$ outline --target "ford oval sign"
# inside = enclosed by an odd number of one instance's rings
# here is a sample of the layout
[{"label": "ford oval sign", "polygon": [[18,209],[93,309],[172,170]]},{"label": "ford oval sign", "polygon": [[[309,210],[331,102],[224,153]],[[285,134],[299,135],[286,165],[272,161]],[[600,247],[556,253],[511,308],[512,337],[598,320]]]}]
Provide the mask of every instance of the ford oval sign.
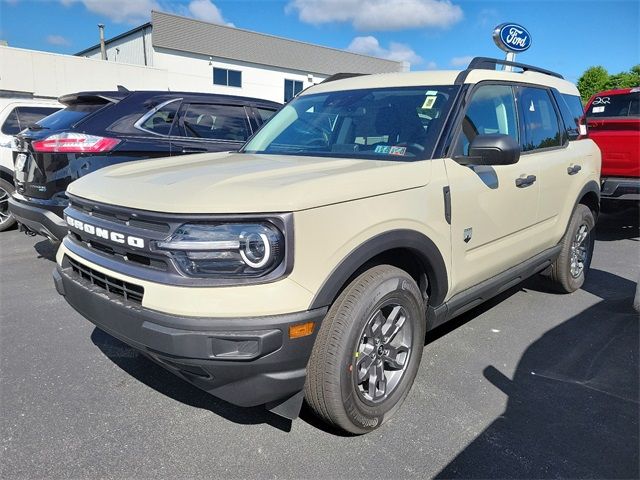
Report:
[{"label": "ford oval sign", "polygon": [[517,53],[526,51],[531,45],[531,36],[527,30],[521,25],[513,23],[503,23],[495,28],[493,35],[494,41],[499,48],[506,52],[513,52]]}]

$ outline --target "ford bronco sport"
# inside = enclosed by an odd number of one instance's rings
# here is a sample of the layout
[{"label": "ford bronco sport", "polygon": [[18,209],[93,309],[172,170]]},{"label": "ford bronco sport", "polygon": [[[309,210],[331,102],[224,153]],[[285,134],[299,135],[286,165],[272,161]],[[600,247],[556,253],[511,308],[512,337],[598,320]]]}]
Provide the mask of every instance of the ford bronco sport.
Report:
[{"label": "ford bronco sport", "polygon": [[[262,406],[289,419],[297,416],[304,398],[322,420],[354,434],[378,428],[402,404],[416,376],[427,331],[540,271],[559,292],[572,292],[581,287],[592,259],[594,223],[599,210],[600,152],[591,139],[579,139],[578,124],[566,101],[579,96],[576,87],[557,74],[522,64],[478,58],[463,72],[445,71],[368,75],[327,82],[306,89],[274,116],[238,153],[212,153],[111,166],[77,180],[68,187],[70,206],[64,211],[69,230],[58,252],[55,285],[70,304],[102,330],[134,347],[175,374],[218,397],[240,406]],[[496,71],[502,62],[520,71]]]}]

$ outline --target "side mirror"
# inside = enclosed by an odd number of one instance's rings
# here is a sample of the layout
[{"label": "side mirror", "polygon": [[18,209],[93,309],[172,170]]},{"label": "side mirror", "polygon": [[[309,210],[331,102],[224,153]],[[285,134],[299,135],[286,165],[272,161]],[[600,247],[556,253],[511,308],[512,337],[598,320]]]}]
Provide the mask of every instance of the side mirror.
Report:
[{"label": "side mirror", "polygon": [[509,165],[517,163],[521,152],[519,144],[510,136],[502,134],[488,134],[484,135],[478,135],[474,138],[469,146],[469,162],[478,165]]}]

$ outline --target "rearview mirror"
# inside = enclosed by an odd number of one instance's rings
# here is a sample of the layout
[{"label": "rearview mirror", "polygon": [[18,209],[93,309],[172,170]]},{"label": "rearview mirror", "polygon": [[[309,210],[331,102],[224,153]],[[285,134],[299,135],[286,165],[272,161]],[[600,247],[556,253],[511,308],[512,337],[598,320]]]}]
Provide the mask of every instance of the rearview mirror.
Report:
[{"label": "rearview mirror", "polygon": [[521,152],[519,144],[509,135],[499,134],[488,134],[484,135],[477,135],[472,141],[469,146],[469,163],[480,165],[509,165],[517,163]]}]

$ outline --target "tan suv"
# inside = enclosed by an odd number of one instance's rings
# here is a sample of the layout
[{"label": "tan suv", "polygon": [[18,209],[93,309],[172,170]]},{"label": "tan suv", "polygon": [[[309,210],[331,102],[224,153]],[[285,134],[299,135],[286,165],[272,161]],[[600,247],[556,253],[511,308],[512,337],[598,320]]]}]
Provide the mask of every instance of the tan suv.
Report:
[{"label": "tan suv", "polygon": [[464,72],[440,71],[359,76],[328,82],[307,89],[272,118],[238,153],[217,153],[108,166],[69,185],[70,205],[64,213],[70,230],[59,249],[54,277],[57,289],[73,307],[101,329],[127,343],[177,375],[216,396],[240,406],[261,405],[287,418],[297,417],[303,398],[324,421],[352,433],[365,433],[381,425],[399,407],[411,387],[421,359],[426,332],[534,274],[544,272],[557,290],[569,293],[581,287],[589,267],[594,243],[592,232],[599,207],[600,152],[591,140],[580,138],[577,119],[572,116],[566,100],[579,97],[576,87],[556,74],[522,64],[510,64],[516,71],[496,71],[497,60],[478,58]]}]

